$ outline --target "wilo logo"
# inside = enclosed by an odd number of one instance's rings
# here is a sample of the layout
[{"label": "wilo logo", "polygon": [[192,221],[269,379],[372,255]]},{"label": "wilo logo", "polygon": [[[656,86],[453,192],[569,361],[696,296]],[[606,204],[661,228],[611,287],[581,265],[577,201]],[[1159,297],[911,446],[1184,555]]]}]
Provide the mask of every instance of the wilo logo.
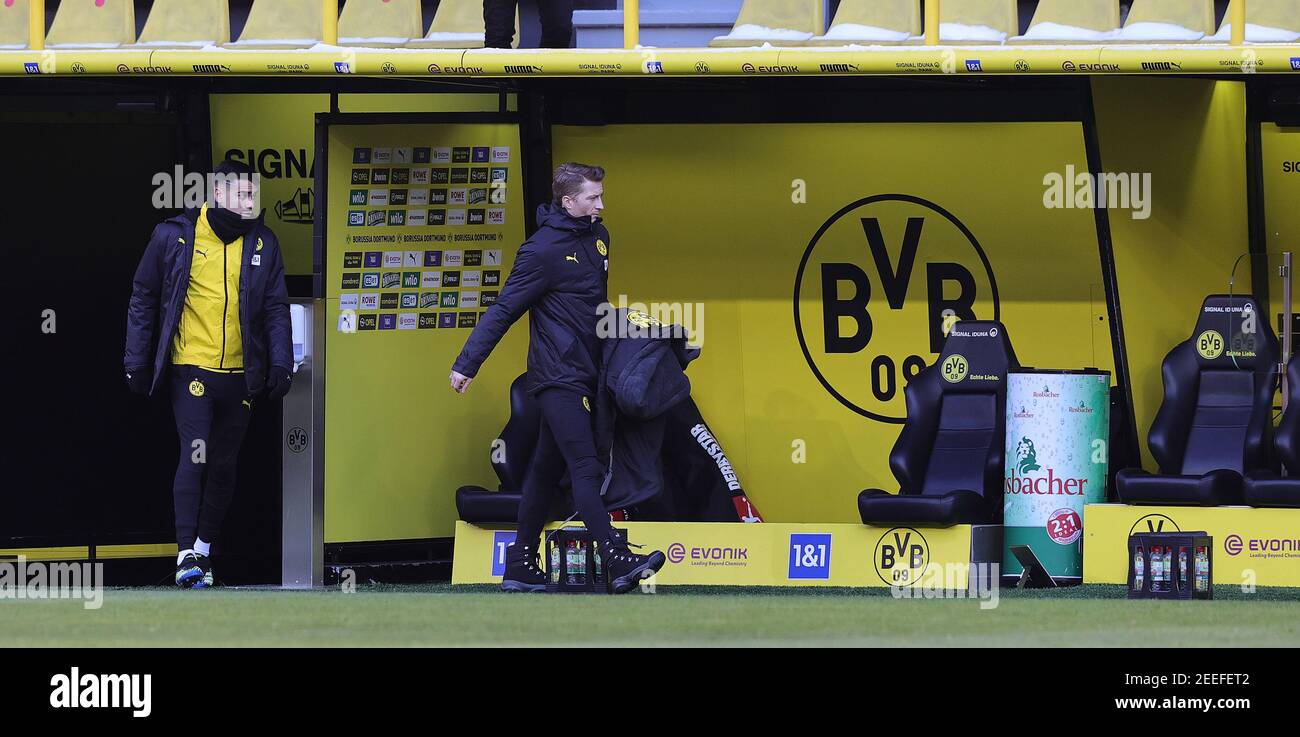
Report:
[{"label": "wilo logo", "polygon": [[[946,330],[957,320],[999,319],[998,291],[990,263],[973,233],[953,215],[934,203],[910,195],[885,194],[854,201],[830,217],[810,240],[798,267],[794,290],[795,330],[809,367],[822,386],[844,406],[872,420],[901,424],[905,418],[902,387],[940,354]],[[944,378],[955,382],[965,378],[965,361],[956,361]]]},{"label": "wilo logo", "polygon": [[1067,165],[1065,173],[1049,172],[1042,181],[1046,188],[1043,199],[1046,209],[1130,209],[1133,220],[1144,220],[1151,217],[1152,173],[1106,173],[1095,175],[1089,172],[1076,172],[1074,165]]},{"label": "wilo logo", "polygon": [[50,679],[51,691],[49,702],[52,708],[132,708],[132,716],[137,718],[148,717],[151,713],[151,674],[123,674],[119,675],[83,674],[74,665],[68,674],[56,674]]},{"label": "wilo logo", "polygon": [[155,187],[151,203],[157,209],[197,209],[207,202],[215,202],[250,219],[261,213],[260,194],[261,190],[260,175],[256,173],[249,175],[187,172],[178,164],[172,172],[157,172],[151,182]]},{"label": "wilo logo", "polygon": [[12,560],[0,560],[0,599],[38,600],[59,599],[84,599],[83,607],[88,610],[96,610],[103,606],[103,563],[63,562],[56,563],[28,562],[24,555]]},{"label": "wilo logo", "polygon": [[[611,338],[684,338],[696,347],[702,347],[704,339],[704,305],[700,303],[629,303],[627,295],[619,295],[617,304],[606,302],[597,307],[597,336],[602,339]],[[619,317],[625,314],[627,319]]]}]

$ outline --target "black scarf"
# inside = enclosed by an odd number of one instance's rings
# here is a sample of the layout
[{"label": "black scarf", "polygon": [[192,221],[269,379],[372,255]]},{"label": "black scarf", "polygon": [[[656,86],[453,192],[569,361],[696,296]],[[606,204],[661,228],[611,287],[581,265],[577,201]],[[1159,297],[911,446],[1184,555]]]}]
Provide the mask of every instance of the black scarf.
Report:
[{"label": "black scarf", "polygon": [[209,203],[206,213],[208,223],[213,231],[224,244],[229,244],[246,235],[260,222],[260,217],[245,219],[235,212]]}]

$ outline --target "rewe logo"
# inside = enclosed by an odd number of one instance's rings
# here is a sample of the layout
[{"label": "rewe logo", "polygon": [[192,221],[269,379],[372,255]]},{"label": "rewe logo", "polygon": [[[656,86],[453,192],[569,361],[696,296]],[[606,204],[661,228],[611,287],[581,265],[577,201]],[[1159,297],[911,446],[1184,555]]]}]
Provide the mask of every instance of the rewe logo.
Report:
[{"label": "rewe logo", "polygon": [[131,708],[133,717],[148,717],[151,713],[151,675],[125,674],[119,675],[81,674],[79,667],[72,667],[69,674],[55,674],[50,681],[52,688],[49,701],[52,708]]},{"label": "rewe logo", "polygon": [[905,420],[902,387],[938,356],[944,343],[945,327],[957,320],[999,319],[997,286],[989,260],[972,232],[953,215],[933,202],[909,195],[885,193],[849,203],[822,225],[806,248],[797,271],[794,298],[796,332],[809,367],[826,390],[847,408],[874,420],[899,424]]}]

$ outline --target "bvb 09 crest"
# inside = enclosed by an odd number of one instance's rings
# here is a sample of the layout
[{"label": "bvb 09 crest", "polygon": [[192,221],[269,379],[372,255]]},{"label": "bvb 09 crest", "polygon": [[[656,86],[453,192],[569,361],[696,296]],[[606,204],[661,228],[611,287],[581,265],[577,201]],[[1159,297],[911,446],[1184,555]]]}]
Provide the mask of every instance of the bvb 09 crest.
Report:
[{"label": "bvb 09 crest", "polygon": [[[809,367],[823,387],[843,405],[864,416],[883,422],[900,423],[906,418],[902,387],[936,358],[942,349],[945,320],[999,319],[999,301],[995,278],[988,259],[972,231],[941,206],[912,195],[888,194],[864,198],[846,206],[826,221],[812,238],[799,265],[794,288],[794,316],[797,335]],[[965,358],[946,368],[944,378],[953,383],[966,378]]]}]

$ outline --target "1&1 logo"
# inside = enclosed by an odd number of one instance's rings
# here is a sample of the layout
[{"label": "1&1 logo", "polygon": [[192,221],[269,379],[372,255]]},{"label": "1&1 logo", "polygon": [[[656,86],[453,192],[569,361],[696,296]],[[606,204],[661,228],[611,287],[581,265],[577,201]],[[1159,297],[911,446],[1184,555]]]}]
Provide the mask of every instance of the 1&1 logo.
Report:
[{"label": "1&1 logo", "polygon": [[[799,343],[812,372],[825,389],[843,405],[861,415],[882,422],[900,424],[906,419],[902,388],[942,352],[945,320],[1001,319],[997,285],[990,262],[974,234],[952,214],[936,204],[912,195],[884,194],[861,199],[844,207],[821,226],[807,247],[798,268],[794,290],[794,318]],[[948,382],[964,381],[970,368],[964,356],[952,355],[941,373]]]},{"label": "1&1 logo", "polygon": [[491,576],[503,576],[506,568],[506,555],[508,546],[514,543],[516,538],[516,533],[511,531],[496,531],[493,536]]},{"label": "1&1 logo", "polygon": [[918,581],[929,565],[930,555],[928,543],[922,534],[914,528],[898,527],[886,531],[877,544],[873,556],[873,560],[877,574],[886,585],[904,587],[913,585]]}]

